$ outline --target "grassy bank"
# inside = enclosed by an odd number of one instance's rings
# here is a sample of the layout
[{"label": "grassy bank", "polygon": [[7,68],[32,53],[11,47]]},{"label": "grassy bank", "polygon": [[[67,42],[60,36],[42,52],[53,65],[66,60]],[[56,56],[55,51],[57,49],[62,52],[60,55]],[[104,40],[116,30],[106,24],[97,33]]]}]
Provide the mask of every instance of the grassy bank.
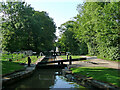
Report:
[{"label": "grassy bank", "polygon": [[[13,61],[15,62],[24,63],[28,63],[28,57],[24,57],[26,58],[23,58],[19,60]],[[31,63],[34,63],[40,58],[42,57],[40,55],[37,59],[37,56],[30,56],[31,60]]]},{"label": "grassy bank", "polygon": [[[15,71],[20,70],[25,68],[24,65],[20,65],[20,63],[26,63],[27,65],[28,61],[28,57],[23,58],[18,60],[13,61],[15,60],[11,61],[13,62],[3,60],[2,65],[2,72],[3,76],[5,74],[11,73]],[[31,63],[34,63],[40,58],[42,57],[40,55],[37,59],[37,56],[30,56],[31,60]]]},{"label": "grassy bank", "polygon": [[[72,59],[76,59],[81,58],[83,57],[72,55],[71,54]],[[67,56],[65,54],[64,56],[60,56],[63,60],[67,59]],[[84,61],[90,61],[88,60],[81,60]],[[69,58],[71,56],[68,56],[68,60]]]},{"label": "grassy bank", "polygon": [[9,59],[12,59],[13,61],[21,59],[27,56],[24,54],[20,54],[22,53],[18,54],[2,54],[2,58],[1,56],[0,60],[5,61],[9,61]]},{"label": "grassy bank", "polygon": [[2,72],[3,76],[5,74],[11,73],[18,70],[20,70],[26,68],[18,63],[6,61],[3,61],[2,64]]},{"label": "grassy bank", "polygon": [[101,81],[110,83],[119,87],[120,87],[120,82],[119,84],[120,80],[120,76],[118,72],[118,70],[110,68],[98,67],[80,67],[78,68],[71,68],[72,72],[75,73],[89,77],[93,77],[91,78]]}]

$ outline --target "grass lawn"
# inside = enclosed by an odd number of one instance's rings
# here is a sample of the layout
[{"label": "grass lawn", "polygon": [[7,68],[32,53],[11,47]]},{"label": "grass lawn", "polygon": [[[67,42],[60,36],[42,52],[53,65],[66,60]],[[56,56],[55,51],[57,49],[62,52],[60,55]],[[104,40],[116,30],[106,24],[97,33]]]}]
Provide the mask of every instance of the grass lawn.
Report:
[{"label": "grass lawn", "polygon": [[[80,58],[82,57],[78,56],[71,55],[72,59]],[[67,57],[68,56],[64,55],[59,57],[63,58],[61,59],[67,59]],[[69,54],[68,59],[70,56]]]},{"label": "grass lawn", "polygon": [[24,57],[27,57],[23,54],[2,54],[2,58],[1,56],[0,60],[5,61],[9,61],[9,59],[12,59],[13,61],[21,59]]},{"label": "grass lawn", "polygon": [[[72,59],[82,58],[83,57],[71,55],[72,57]],[[65,55],[61,56],[60,56],[63,60],[67,59],[67,56]],[[89,60],[81,60],[84,61],[91,61]],[[69,58],[71,56],[68,56],[68,60]]]},{"label": "grass lawn", "polygon": [[[28,63],[28,57],[24,58],[23,58],[17,61],[18,60],[10,62],[8,61],[4,61],[3,59],[2,66],[2,74],[5,74],[13,72],[17,70],[24,69],[24,66],[19,64],[22,63]],[[37,56],[30,56],[31,60],[31,63],[34,63],[40,58],[42,57],[40,55],[37,59]]]},{"label": "grass lawn", "polygon": [[[42,57],[40,55],[37,59],[37,56],[30,56],[31,60],[31,63],[34,63],[40,58]],[[14,62],[24,63],[28,63],[28,57],[21,59],[17,61],[17,60]]]},{"label": "grass lawn", "polygon": [[120,87],[120,76],[118,72],[118,70],[110,68],[98,67],[80,67],[78,68],[71,68],[71,69],[73,73],[77,73],[88,77],[92,77],[94,79],[101,81],[110,83],[119,87]]},{"label": "grass lawn", "polygon": [[[13,62],[24,63],[28,63],[28,57],[26,57],[22,54],[17,54],[19,55],[15,54],[11,54],[7,55],[8,54],[2,54],[2,57],[0,59],[2,61],[9,61],[9,59],[12,59]],[[35,63],[38,59],[38,58],[42,58],[41,57],[40,55],[37,59],[37,56],[30,56],[31,60],[31,63]],[[24,56],[26,58],[21,58]],[[12,58],[13,55],[13,60]]]},{"label": "grass lawn", "polygon": [[2,64],[2,73],[3,75],[9,73],[14,72],[14,71],[23,69],[26,68],[18,63],[6,61],[3,61]]}]

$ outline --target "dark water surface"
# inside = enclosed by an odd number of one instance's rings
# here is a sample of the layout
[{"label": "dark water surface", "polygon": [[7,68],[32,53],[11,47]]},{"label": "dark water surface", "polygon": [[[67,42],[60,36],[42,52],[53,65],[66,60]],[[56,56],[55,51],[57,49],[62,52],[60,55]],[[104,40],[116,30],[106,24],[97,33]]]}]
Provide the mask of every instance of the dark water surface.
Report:
[{"label": "dark water surface", "polygon": [[83,87],[73,82],[66,81],[68,80],[63,76],[61,74],[62,69],[36,69],[34,73],[33,72],[32,76],[21,80],[18,82],[12,85],[8,86],[7,87],[7,88],[11,88],[15,90],[18,90],[22,88],[28,89],[26,88],[47,88],[51,89],[56,88],[81,88]]}]

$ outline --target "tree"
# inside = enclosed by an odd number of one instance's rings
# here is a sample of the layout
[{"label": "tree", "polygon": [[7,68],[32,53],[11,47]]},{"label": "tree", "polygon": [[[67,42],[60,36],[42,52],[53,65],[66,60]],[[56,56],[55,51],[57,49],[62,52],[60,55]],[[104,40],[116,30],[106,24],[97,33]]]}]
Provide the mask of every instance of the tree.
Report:
[{"label": "tree", "polygon": [[33,11],[34,10],[30,7],[31,6],[24,3],[26,2],[7,2],[5,5],[5,2],[2,6],[4,15],[3,20],[2,26],[3,42],[2,41],[3,45],[3,48],[8,51],[11,51],[12,52],[16,50],[27,49],[26,47],[30,47],[30,31],[31,33],[30,23]]},{"label": "tree", "polygon": [[58,41],[58,45],[60,49],[60,50],[65,51],[71,52],[73,54],[87,54],[87,49],[84,43],[82,41],[81,43],[76,39],[75,38],[74,27],[74,23],[75,25],[74,21],[69,21],[67,22],[63,24],[62,24],[60,28],[61,32],[63,32],[63,34],[62,34],[60,39]]},{"label": "tree", "polygon": [[46,12],[42,11],[43,12],[35,11],[34,15],[34,19],[36,22],[35,24],[34,22],[33,28],[34,26],[34,30],[35,30],[33,34],[36,34],[32,36],[36,36],[34,38],[34,46],[37,47],[39,48],[36,48],[40,51],[48,51],[54,48],[54,45],[53,45],[55,41],[56,35],[55,37],[56,28],[55,24],[52,18],[50,18]]},{"label": "tree", "polygon": [[118,35],[119,30],[118,29],[118,21],[117,23],[118,16],[118,12],[119,6],[118,8],[119,3],[117,2],[87,2],[81,7],[77,6],[82,9],[78,9],[79,10],[81,10],[79,14],[76,18],[77,18],[76,23],[78,23],[76,31],[76,38],[80,39],[78,40],[83,40],[88,46],[88,50],[90,55],[99,55],[103,57],[106,57],[112,59],[117,59],[119,58],[118,54],[119,50],[118,51],[119,46],[118,41],[119,36]]},{"label": "tree", "polygon": [[[86,2],[82,5],[78,5],[77,9],[79,13],[75,18],[74,16],[74,24],[68,23],[68,22],[64,24],[61,26],[63,33],[61,39],[59,39],[59,43],[61,43],[61,46],[68,48],[69,50],[74,49],[70,46],[67,45],[70,45],[69,40],[72,40],[70,36],[68,35],[74,36],[74,40],[71,42],[76,41],[79,43],[76,45],[80,45],[79,49],[80,48],[82,47],[81,43],[83,43],[88,46],[85,48],[88,48],[88,54],[91,55],[95,55],[107,58],[114,60],[120,59],[120,55],[119,57],[120,51],[119,49],[120,47],[119,39],[120,40],[119,20],[120,22],[119,18],[120,14],[119,15],[120,6],[119,8],[120,2]],[[81,49],[79,50],[83,50],[79,52],[83,52],[84,50],[85,49]],[[73,35],[70,34],[70,30],[73,34]],[[72,26],[72,27],[70,26],[71,24]],[[67,43],[69,44],[66,44]]]},{"label": "tree", "polygon": [[8,2],[5,4],[4,2],[2,5],[4,16],[3,15],[2,32],[3,38],[2,42],[4,50],[10,51],[11,52],[23,50],[31,50],[35,51],[40,52],[40,51],[49,50],[53,48],[53,43],[54,43],[56,27],[54,22],[52,18],[50,18],[46,12],[42,11],[43,12],[35,11],[30,5],[26,5],[28,4],[24,2]]}]

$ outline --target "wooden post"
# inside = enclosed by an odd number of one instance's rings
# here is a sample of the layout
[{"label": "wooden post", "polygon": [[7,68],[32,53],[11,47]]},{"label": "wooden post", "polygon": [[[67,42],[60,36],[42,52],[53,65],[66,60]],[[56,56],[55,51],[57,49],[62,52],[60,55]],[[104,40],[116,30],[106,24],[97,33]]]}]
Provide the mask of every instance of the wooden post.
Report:
[{"label": "wooden post", "polygon": [[68,59],[68,53],[67,55],[67,61]]},{"label": "wooden post", "polygon": [[58,62],[58,65],[60,65],[60,62]]},{"label": "wooden post", "polygon": [[61,65],[63,65],[63,61],[61,61]]},{"label": "wooden post", "polygon": [[72,65],[72,57],[70,55],[69,64],[70,65]]}]

